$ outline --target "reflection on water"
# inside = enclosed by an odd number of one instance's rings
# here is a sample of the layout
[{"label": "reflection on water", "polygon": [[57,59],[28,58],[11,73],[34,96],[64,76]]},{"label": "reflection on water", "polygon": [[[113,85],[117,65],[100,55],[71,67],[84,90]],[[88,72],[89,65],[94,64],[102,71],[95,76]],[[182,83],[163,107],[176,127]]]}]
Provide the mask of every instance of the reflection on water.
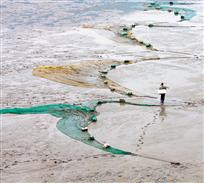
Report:
[{"label": "reflection on water", "polygon": [[159,117],[160,116],[161,121],[165,121],[164,120],[167,116],[166,109],[165,111],[165,107],[166,106],[162,105],[160,107]]}]

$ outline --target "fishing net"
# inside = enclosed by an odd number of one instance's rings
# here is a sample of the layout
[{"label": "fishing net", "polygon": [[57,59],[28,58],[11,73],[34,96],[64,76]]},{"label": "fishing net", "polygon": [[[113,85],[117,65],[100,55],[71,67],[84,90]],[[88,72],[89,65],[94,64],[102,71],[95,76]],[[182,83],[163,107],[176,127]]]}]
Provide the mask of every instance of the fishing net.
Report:
[{"label": "fishing net", "polygon": [[[189,20],[193,18],[196,14],[196,11],[188,8],[177,7],[173,6],[166,6],[167,2],[159,3],[161,2],[156,2],[154,3],[150,3],[149,6],[150,9],[156,9],[164,11],[170,11],[174,12],[175,15],[179,15],[178,14],[182,16],[183,17],[182,20]],[[185,5],[188,3],[172,3],[175,5]]]},{"label": "fishing net", "polygon": [[[85,102],[81,105],[59,104],[53,104],[40,106],[36,106],[28,108],[14,108],[2,109],[0,110],[0,114],[8,114],[6,113],[19,114],[21,115],[26,114],[49,114],[54,116],[60,118],[56,125],[58,129],[59,130],[64,134],[76,140],[77,140],[94,147],[105,151],[114,154],[130,154],[132,153],[128,152],[112,147],[104,147],[104,144],[101,143],[95,139],[90,135],[88,131],[83,131],[82,129],[86,127],[90,124],[90,123],[98,121],[95,115],[95,108],[99,105],[109,103],[119,103],[119,100],[105,100],[101,101],[95,101]],[[156,104],[147,104],[137,103],[125,102],[125,103],[130,105],[149,106],[159,106]]]}]

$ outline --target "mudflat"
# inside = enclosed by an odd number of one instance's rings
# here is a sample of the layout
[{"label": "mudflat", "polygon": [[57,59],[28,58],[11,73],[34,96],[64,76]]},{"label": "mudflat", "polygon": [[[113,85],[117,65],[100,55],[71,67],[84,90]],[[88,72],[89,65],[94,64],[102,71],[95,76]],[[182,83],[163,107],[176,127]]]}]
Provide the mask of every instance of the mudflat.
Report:
[{"label": "mudflat", "polygon": [[[86,106],[88,102],[108,100],[106,104],[98,105],[95,110],[97,121],[88,125],[88,132],[100,143],[132,153],[128,155],[109,153],[64,134],[55,126],[61,117],[44,113],[13,114],[9,113],[0,115],[1,119],[1,182],[34,182],[132,182],[203,182],[203,176],[203,64],[203,44],[202,40],[203,24],[202,2],[198,1],[182,3],[177,2],[173,5],[160,2],[156,4],[148,2],[105,2],[101,1],[77,2],[72,1],[66,2],[20,2],[2,1],[2,15],[4,19],[2,28],[1,91],[1,112],[10,108],[29,108],[35,106],[51,104],[70,104],[74,106]],[[160,97],[157,92],[161,82],[168,86],[165,103],[160,105]],[[138,105],[129,105],[134,102]],[[179,162],[175,164],[170,162]]]}]

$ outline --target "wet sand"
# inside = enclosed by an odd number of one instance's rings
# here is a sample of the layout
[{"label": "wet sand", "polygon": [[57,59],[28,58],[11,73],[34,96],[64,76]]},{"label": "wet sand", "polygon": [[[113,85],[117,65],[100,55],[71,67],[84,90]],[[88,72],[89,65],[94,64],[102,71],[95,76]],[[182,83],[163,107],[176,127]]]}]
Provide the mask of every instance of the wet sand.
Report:
[{"label": "wet sand", "polygon": [[[201,111],[191,107],[187,109],[171,108],[162,109],[158,108],[132,107],[107,104],[101,107],[97,110],[102,114],[99,115],[98,122],[90,127],[90,132],[99,140],[103,142],[109,142],[112,146],[124,149],[141,154],[165,160],[181,162],[181,166],[173,166],[168,163],[153,160],[139,157],[119,156],[108,154],[64,136],[55,128],[57,119],[46,115],[25,115],[23,120],[22,116],[6,115],[7,125],[4,125],[4,130],[11,132],[3,136],[11,143],[3,143],[4,149],[3,154],[6,161],[4,164],[5,169],[3,178],[8,182],[12,182],[15,178],[19,182],[93,182],[97,181],[104,182],[111,181],[115,182],[138,181],[152,181],[157,182],[170,181],[198,181],[202,179],[202,141],[200,141],[202,121]],[[14,126],[15,121],[20,121],[19,125]],[[14,140],[14,132],[18,139]],[[189,120],[189,113],[192,115]],[[23,176],[23,179],[18,176]]]},{"label": "wet sand", "polygon": [[[198,15],[188,22],[178,22],[178,18],[169,13],[152,10],[148,11],[135,12],[121,16],[117,11],[105,13],[95,20],[86,18],[82,23],[101,23],[113,25],[119,25],[123,23],[129,25],[136,22],[139,14],[145,19],[133,30],[136,38],[149,42],[160,51],[155,52],[139,45],[134,44],[124,39],[119,40],[118,35],[111,31],[93,28],[85,29],[78,25],[64,26],[64,20],[58,25],[62,27],[50,27],[40,26],[28,27],[20,26],[13,31],[9,29],[3,28],[4,39],[2,68],[1,72],[3,95],[1,99],[2,103],[1,108],[14,107],[27,107],[55,103],[78,103],[89,100],[101,98],[123,98],[124,96],[105,88],[81,88],[59,83],[32,75],[33,69],[41,65],[65,66],[70,64],[95,60],[141,60],[147,58],[162,58],[156,60],[141,62],[125,66],[120,66],[108,73],[108,78],[121,85],[142,94],[152,95],[158,97],[155,101],[160,102],[157,93],[157,89],[162,79],[170,87],[167,96],[167,102],[175,103],[179,106],[144,107],[113,104],[103,105],[97,108],[98,114],[98,122],[89,127],[90,132],[100,141],[125,150],[161,159],[180,162],[181,166],[175,166],[168,163],[144,158],[109,154],[63,135],[56,127],[57,118],[46,114],[42,115],[13,115],[9,114],[1,115],[2,135],[1,178],[2,182],[83,182],[203,182],[203,103],[202,90],[203,74],[201,69],[203,60],[203,49],[200,37],[202,31],[200,24],[202,14],[200,4],[191,6],[198,11]],[[156,27],[150,28],[144,25],[154,22],[158,25],[179,26],[174,28],[166,27]],[[151,103],[149,98],[133,99]],[[162,23],[158,18],[164,15]],[[109,14],[114,18],[110,22]],[[189,28],[179,28],[185,25]]]}]

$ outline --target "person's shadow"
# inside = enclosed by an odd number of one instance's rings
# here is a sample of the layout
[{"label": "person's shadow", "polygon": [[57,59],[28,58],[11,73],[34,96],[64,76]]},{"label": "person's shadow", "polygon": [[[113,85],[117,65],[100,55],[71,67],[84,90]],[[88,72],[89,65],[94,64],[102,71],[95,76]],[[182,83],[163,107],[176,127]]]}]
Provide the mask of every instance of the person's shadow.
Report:
[{"label": "person's shadow", "polygon": [[165,111],[165,107],[166,106],[162,105],[160,107],[159,117],[160,116],[161,121],[165,121],[164,120],[167,116],[166,109]]}]

